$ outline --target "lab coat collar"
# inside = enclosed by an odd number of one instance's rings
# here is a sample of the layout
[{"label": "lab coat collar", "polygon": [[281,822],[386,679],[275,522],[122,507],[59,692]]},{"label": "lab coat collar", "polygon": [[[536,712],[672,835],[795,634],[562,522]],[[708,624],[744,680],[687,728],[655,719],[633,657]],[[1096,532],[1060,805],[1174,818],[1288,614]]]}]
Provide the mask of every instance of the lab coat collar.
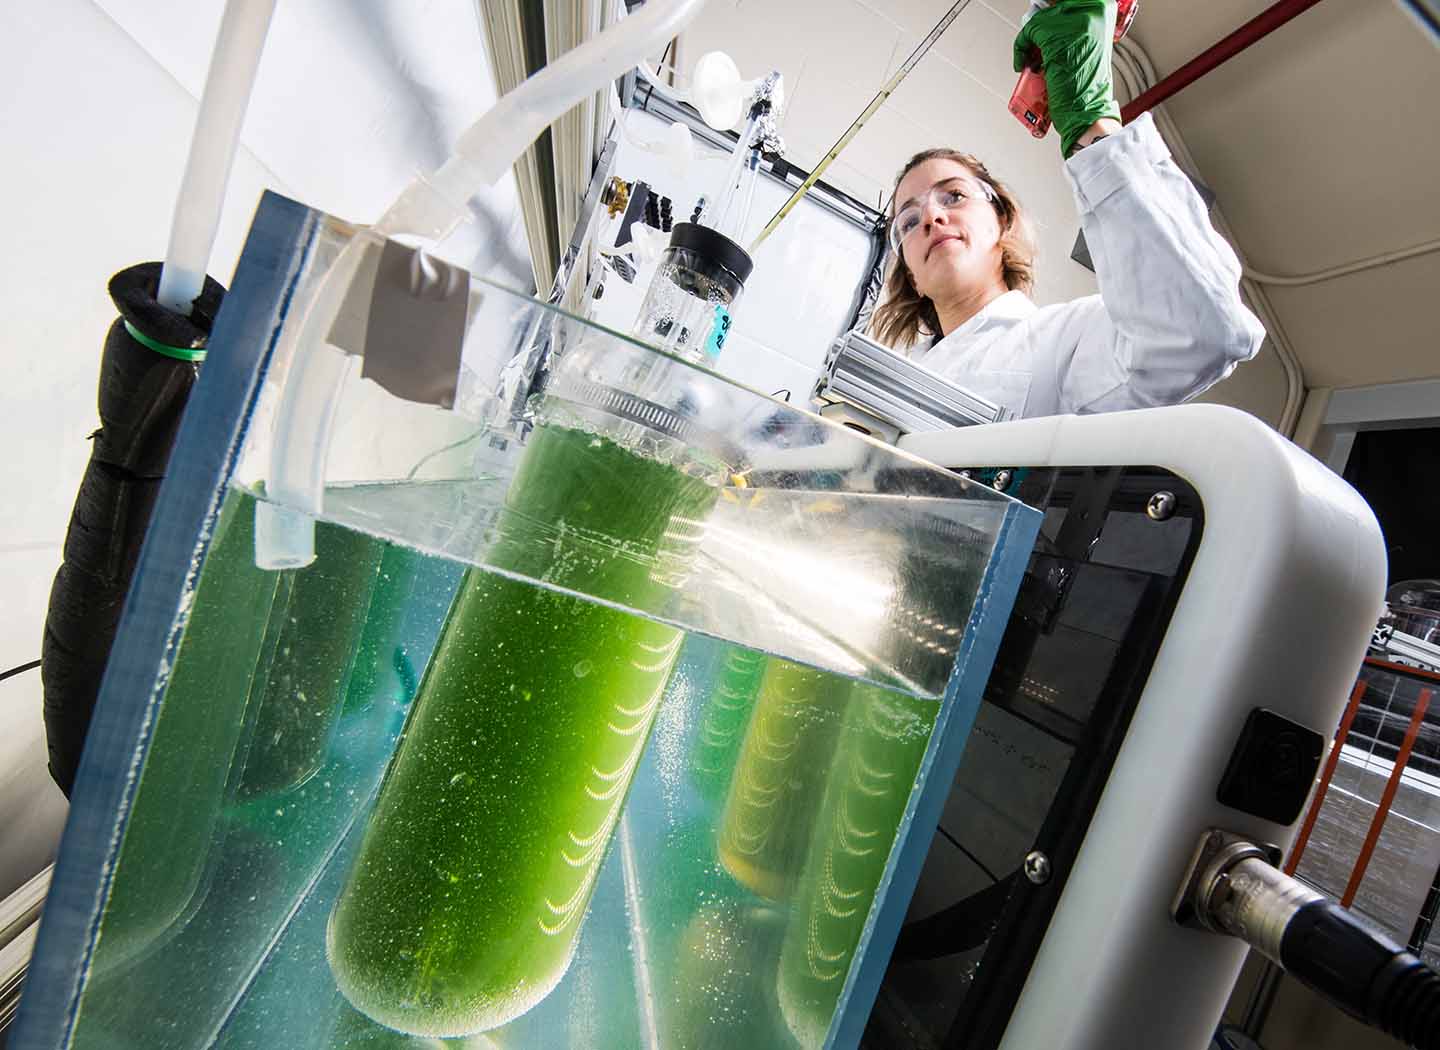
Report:
[{"label": "lab coat collar", "polygon": [[1024,292],[1017,290],[1009,290],[989,303],[959,327],[944,337],[936,338],[931,346],[938,346],[943,340],[960,340],[979,331],[989,325],[999,322],[1004,327],[1009,327],[1008,322],[1021,320],[1034,314],[1038,308]]}]

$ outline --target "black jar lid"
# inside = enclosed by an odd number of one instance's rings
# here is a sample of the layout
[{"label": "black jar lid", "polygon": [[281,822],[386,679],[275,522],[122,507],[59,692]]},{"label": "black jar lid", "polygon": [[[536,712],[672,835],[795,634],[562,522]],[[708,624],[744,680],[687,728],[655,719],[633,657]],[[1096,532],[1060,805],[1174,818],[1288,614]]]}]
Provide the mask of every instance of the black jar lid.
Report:
[{"label": "black jar lid", "polygon": [[740,245],[709,227],[695,223],[683,222],[673,225],[669,247],[690,249],[711,262],[717,264],[733,274],[742,286],[753,269],[753,261],[749,255]]}]

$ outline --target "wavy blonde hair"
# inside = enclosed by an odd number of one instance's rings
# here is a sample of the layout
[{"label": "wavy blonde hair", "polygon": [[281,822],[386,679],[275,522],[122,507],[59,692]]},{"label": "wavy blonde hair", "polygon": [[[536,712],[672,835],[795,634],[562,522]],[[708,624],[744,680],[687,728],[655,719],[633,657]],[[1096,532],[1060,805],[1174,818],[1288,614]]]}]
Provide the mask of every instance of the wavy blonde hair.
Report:
[{"label": "wavy blonde hair", "polygon": [[[921,164],[933,159],[950,159],[958,162],[993,190],[996,198],[992,203],[999,217],[1002,277],[1008,289],[1030,293],[1034,280],[1035,240],[1030,222],[1019,202],[1007,187],[992,176],[984,164],[972,155],[950,149],[923,150],[908,161],[895,180],[896,191],[903,178]],[[874,310],[869,327],[879,340],[889,346],[901,348],[912,346],[923,337],[941,334],[939,317],[932,301],[919,293],[902,253],[895,253],[886,278],[884,301]],[[893,192],[890,209],[893,222],[895,202]]]}]

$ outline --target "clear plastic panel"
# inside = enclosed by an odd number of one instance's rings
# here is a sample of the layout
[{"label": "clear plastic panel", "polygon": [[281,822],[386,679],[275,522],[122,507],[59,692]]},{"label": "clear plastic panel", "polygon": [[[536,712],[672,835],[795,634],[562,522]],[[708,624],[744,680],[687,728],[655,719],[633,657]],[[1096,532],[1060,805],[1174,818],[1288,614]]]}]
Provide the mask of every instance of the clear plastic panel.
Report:
[{"label": "clear plastic panel", "polygon": [[[741,386],[705,369],[491,283],[473,279],[458,400],[453,410],[391,397],[353,365],[344,369],[334,404],[318,403],[306,415],[335,414],[324,470],[323,519],[461,562],[499,568],[491,552],[520,542],[538,548],[554,544],[564,528],[559,502],[552,520],[516,522],[500,513],[523,451],[496,390],[503,386],[505,367],[534,344],[550,348],[550,375],[528,409],[541,434],[580,430],[702,479],[715,496],[682,544],[691,544],[683,577],[641,599],[603,581],[590,581],[587,593],[684,626],[776,652],[792,659],[937,696],[943,691],[979,580],[1013,500]],[[263,488],[275,454],[275,429],[261,426],[246,448],[237,481],[252,492]],[[565,531],[560,541],[587,557],[626,540],[601,528],[582,534]],[[277,420],[290,361],[278,360],[261,399],[261,421]],[[314,251],[317,266],[334,257],[347,230],[331,226]],[[639,497],[618,473],[607,482],[617,505]],[[926,580],[958,572],[968,583],[929,590]],[[341,357],[334,345],[305,346],[302,353]],[[671,557],[657,546],[646,557]],[[549,469],[567,470],[552,456]],[[318,278],[307,289],[318,297]]]},{"label": "clear plastic panel", "polygon": [[[966,734],[979,696],[957,697],[957,673],[973,650],[988,660],[1010,605],[981,597],[1012,594],[1039,515],[999,494],[503,288],[472,282],[463,371],[453,408],[407,401],[384,392],[329,343],[272,332],[277,347],[213,535],[196,541],[201,570],[173,616],[184,624],[119,847],[71,1034],[73,1047],[218,1048],[831,1046],[921,793],[949,788],[928,776],[943,734]],[[334,422],[302,436],[324,482],[306,505],[277,505],[269,468],[304,412]],[[278,570],[256,567],[257,530],[269,516],[315,523],[312,562]],[[307,318],[351,231],[330,222],[310,247],[289,317]],[[521,426],[511,426],[505,366],[539,341],[553,352]],[[317,360],[337,382],[338,400],[286,406],[287,389]]]}]

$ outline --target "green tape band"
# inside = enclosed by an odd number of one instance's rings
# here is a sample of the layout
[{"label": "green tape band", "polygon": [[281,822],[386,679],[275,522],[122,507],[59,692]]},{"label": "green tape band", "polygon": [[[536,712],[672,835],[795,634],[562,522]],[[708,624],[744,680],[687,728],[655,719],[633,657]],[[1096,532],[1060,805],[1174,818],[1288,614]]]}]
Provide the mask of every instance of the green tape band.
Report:
[{"label": "green tape band", "polygon": [[124,327],[131,337],[145,347],[170,358],[188,362],[202,362],[205,358],[208,351],[204,348],[178,348],[161,343],[145,335],[127,320],[124,320]]}]

